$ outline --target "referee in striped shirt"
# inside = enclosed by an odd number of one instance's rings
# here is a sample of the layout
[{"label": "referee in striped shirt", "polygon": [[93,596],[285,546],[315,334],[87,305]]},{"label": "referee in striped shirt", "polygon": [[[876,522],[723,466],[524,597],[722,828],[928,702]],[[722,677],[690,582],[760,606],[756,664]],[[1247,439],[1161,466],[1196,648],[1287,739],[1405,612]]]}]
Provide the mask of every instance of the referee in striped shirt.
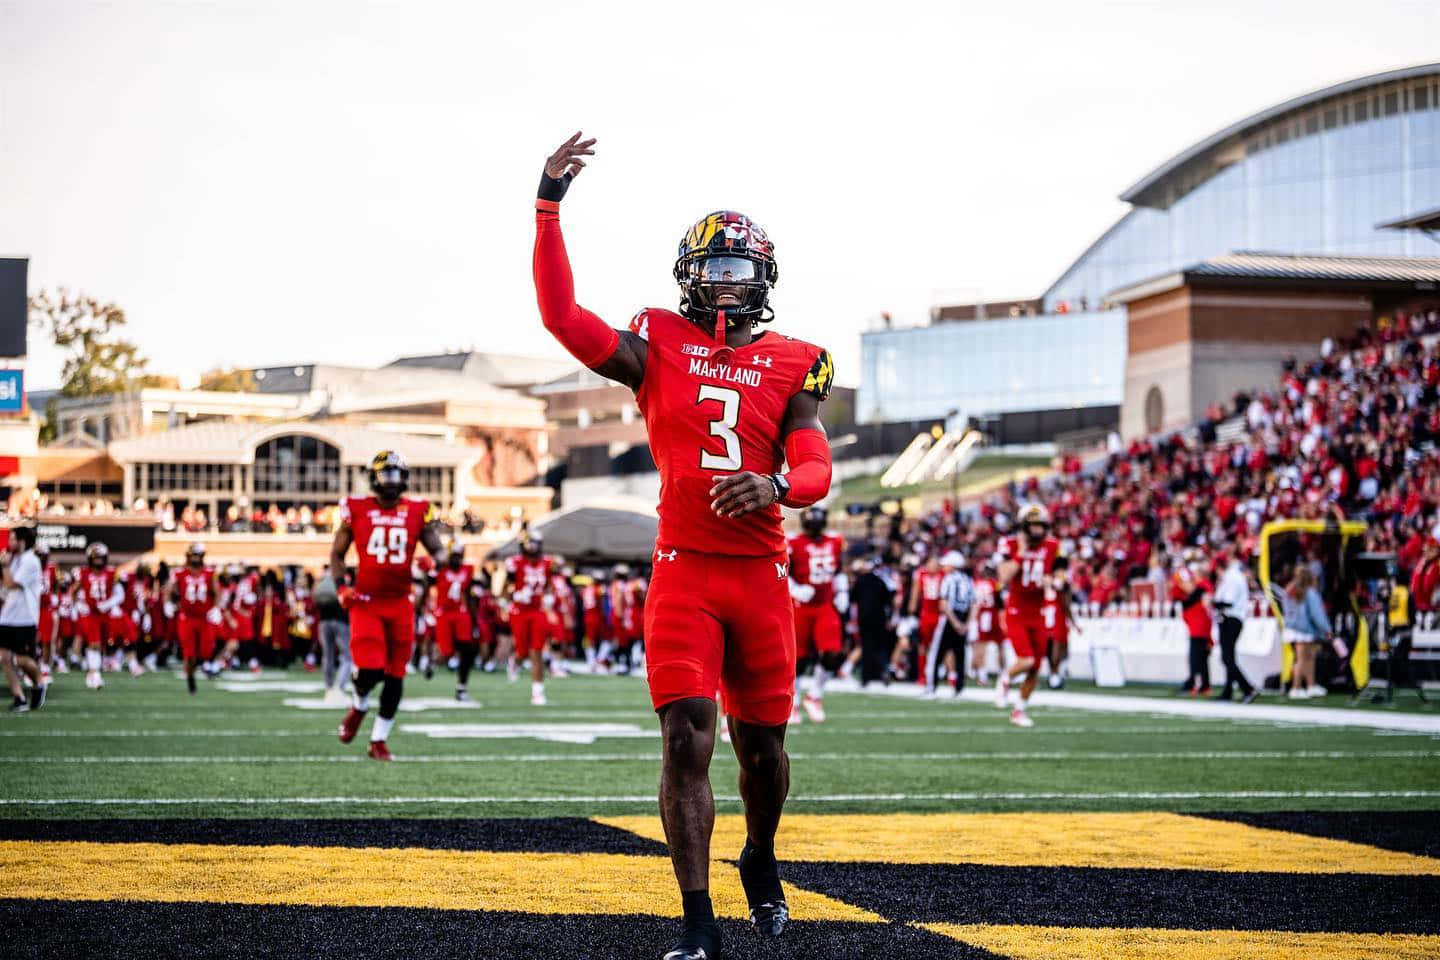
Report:
[{"label": "referee in striped shirt", "polygon": [[927,695],[933,696],[936,692],[938,668],[943,661],[954,694],[958,696],[963,689],[965,677],[963,666],[966,662],[965,649],[975,603],[974,582],[964,570],[965,559],[959,551],[951,550],[941,557],[941,566],[946,573],[940,587],[940,603],[942,614],[934,636],[929,639],[925,668],[925,686]]}]

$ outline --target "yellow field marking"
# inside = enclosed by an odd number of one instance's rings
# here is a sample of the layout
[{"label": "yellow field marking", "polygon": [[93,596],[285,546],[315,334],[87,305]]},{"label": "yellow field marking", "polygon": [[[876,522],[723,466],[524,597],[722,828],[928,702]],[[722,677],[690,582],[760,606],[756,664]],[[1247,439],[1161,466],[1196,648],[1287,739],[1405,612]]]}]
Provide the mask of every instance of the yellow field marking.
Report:
[{"label": "yellow field marking", "polygon": [[[1004,866],[1064,866],[1326,873],[1350,872],[1393,875],[1440,875],[1440,860],[1338,840],[1168,813],[983,813],[851,815],[788,814],[782,819],[776,846],[781,859],[829,862],[958,863]],[[741,815],[717,816],[711,856],[734,859],[743,845],[746,833]],[[595,818],[599,821],[664,843],[663,827],[654,815]]]},{"label": "yellow field marking", "polygon": [[1029,926],[935,924],[917,924],[917,926],[1015,960],[1163,960],[1243,960],[1247,958],[1270,960],[1420,960],[1440,956],[1440,936],[1381,933],[1299,933],[1272,931],[1198,931],[1165,929],[1077,928]]},{"label": "yellow field marking", "polygon": [[[0,841],[0,898],[86,900],[190,901],[333,906],[384,906],[547,913],[679,915],[680,901],[669,859],[618,854],[486,852],[407,849],[130,843]],[[792,914],[801,919],[886,922],[877,915],[807,890],[786,886]],[[717,914],[739,918],[747,916],[746,900],[733,866],[712,871],[711,890]]]}]

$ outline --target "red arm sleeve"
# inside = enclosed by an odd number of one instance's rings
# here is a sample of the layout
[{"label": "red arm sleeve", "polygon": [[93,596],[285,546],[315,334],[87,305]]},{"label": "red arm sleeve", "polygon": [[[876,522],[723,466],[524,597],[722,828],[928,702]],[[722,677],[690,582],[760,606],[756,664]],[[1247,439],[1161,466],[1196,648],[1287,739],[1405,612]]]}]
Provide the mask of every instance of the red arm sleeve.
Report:
[{"label": "red arm sleeve", "polygon": [[790,492],[781,503],[791,507],[803,507],[819,502],[830,490],[832,470],[828,440],[822,431],[814,429],[799,429],[790,433],[785,442],[786,458],[790,468],[784,477],[790,483]]},{"label": "red arm sleeve", "polygon": [[544,326],[583,365],[592,369],[612,357],[619,341],[618,333],[593,313],[575,303],[573,279],[559,222],[558,204],[542,200],[537,202],[536,219],[536,237],[533,260],[533,272],[539,308]]}]

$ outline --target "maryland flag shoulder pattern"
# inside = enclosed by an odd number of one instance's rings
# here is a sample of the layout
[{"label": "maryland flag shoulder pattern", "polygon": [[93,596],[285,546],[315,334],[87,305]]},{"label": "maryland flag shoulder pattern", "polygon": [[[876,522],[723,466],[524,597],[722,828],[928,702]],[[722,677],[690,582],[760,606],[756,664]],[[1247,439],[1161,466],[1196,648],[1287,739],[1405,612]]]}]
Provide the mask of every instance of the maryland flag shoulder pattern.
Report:
[{"label": "maryland flag shoulder pattern", "polygon": [[821,349],[818,355],[806,375],[802,385],[802,392],[810,393],[822,401],[828,398],[833,385],[834,375],[834,365],[828,350]]}]

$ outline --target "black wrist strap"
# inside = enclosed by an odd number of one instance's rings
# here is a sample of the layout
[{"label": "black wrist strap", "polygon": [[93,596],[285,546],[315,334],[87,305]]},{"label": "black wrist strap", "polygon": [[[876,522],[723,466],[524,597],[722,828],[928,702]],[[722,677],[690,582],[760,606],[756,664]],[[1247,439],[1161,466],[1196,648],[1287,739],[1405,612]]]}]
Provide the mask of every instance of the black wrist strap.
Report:
[{"label": "black wrist strap", "polygon": [[573,178],[571,174],[567,173],[560,179],[551,178],[548,174],[543,172],[537,194],[537,199],[558,202],[562,200]]}]

